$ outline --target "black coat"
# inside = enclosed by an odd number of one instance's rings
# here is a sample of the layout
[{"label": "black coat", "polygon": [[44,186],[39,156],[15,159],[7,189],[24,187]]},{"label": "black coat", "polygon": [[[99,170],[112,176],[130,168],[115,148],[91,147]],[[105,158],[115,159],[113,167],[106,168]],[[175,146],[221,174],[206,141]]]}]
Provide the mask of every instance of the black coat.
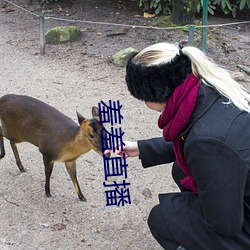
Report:
[{"label": "black coat", "polygon": [[[217,250],[230,249],[234,250],[243,249],[250,250],[250,174],[249,170],[250,164],[250,114],[240,111],[232,104],[224,104],[227,100],[211,88],[201,84],[198,95],[196,106],[188,125],[179,138],[183,143],[184,154],[192,174],[198,186],[199,194],[197,195],[191,192],[163,194],[159,195],[161,208],[165,218],[165,222],[168,223],[177,242],[184,247],[191,250],[201,250],[206,249]],[[175,161],[175,155],[173,149],[172,144],[164,141],[162,137],[153,139],[138,141],[141,161],[143,166],[147,167]]]}]

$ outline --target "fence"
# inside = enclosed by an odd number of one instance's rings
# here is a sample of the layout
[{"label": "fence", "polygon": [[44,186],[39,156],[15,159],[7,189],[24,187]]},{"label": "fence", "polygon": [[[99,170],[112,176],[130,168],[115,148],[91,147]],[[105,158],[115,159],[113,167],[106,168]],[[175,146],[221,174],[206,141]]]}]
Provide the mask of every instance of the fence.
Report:
[{"label": "fence", "polygon": [[189,31],[188,40],[189,45],[194,45],[194,35],[196,30],[198,29],[202,29],[202,51],[206,50],[206,32],[207,28],[218,27],[223,27],[237,25],[250,23],[250,21],[238,22],[229,23],[221,24],[207,25],[207,8],[203,8],[203,16],[202,25],[189,25],[174,27],[170,27],[166,28],[162,27],[146,26],[135,25],[121,24],[102,22],[98,22],[82,20],[67,19],[45,16],[45,13],[42,11],[39,15],[28,10],[8,0],[0,0],[0,7],[5,3],[9,4],[38,18],[39,18],[40,32],[40,54],[43,55],[45,54],[45,37],[44,39],[45,31],[45,21],[50,19],[51,20],[79,23],[93,24],[114,26],[125,27],[133,29],[137,28],[144,29],[164,30],[183,29],[188,28]]}]

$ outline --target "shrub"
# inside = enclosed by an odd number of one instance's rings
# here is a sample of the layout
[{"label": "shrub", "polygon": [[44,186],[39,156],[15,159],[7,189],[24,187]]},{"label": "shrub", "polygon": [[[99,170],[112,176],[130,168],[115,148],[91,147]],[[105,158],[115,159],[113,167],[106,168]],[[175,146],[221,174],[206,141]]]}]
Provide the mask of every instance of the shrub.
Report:
[{"label": "shrub", "polygon": [[58,0],[38,0],[39,3],[44,4],[50,4],[58,2]]},{"label": "shrub", "polygon": [[[238,9],[240,11],[246,8],[250,9],[250,0],[208,0],[208,10],[210,14],[214,15],[217,6],[221,6],[220,7],[224,14],[230,14],[234,17],[236,17],[236,13]],[[163,13],[164,14],[171,14],[172,4],[174,0],[136,0],[139,6],[144,8],[147,11],[154,11],[155,14]],[[204,0],[199,0],[198,4],[197,5],[197,13],[201,12]],[[190,0],[188,1],[192,1],[194,0]]]},{"label": "shrub", "polygon": [[139,6],[139,7],[143,7],[145,10],[146,11],[152,11],[157,15],[161,13],[167,15],[171,14],[171,8],[172,8],[171,4],[171,0],[136,0]]}]

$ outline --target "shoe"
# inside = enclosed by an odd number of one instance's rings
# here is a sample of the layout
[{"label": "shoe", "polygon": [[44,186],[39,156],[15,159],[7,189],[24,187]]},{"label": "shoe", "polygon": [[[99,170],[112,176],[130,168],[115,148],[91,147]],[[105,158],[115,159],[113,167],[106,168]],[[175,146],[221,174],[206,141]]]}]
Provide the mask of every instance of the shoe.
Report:
[{"label": "shoe", "polygon": [[184,247],[180,246],[175,250],[186,250]]}]

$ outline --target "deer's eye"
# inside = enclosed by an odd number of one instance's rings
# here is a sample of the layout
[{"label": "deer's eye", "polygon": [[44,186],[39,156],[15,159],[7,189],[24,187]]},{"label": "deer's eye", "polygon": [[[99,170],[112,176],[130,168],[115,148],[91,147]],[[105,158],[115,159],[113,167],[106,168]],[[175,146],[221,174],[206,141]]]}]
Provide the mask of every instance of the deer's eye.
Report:
[{"label": "deer's eye", "polygon": [[90,133],[89,136],[92,140],[94,137],[94,135]]}]

